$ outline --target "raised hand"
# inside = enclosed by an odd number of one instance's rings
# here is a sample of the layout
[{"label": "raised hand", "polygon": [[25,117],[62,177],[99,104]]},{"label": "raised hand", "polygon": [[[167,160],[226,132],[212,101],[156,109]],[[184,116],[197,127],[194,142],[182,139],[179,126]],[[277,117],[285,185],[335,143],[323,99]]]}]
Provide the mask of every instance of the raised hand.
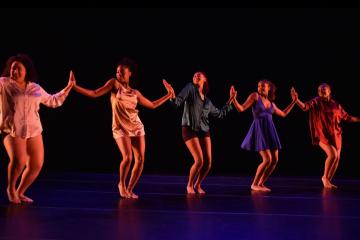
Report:
[{"label": "raised hand", "polygon": [[172,84],[170,84],[164,79],[163,78],[163,83],[165,87],[168,92],[168,94],[171,94],[171,98],[175,98],[175,93],[171,85]]},{"label": "raised hand", "polygon": [[230,88],[230,97],[233,101],[237,96],[237,92],[234,87],[233,84]]},{"label": "raised hand", "polygon": [[231,85],[229,95],[229,99],[227,103],[228,104],[232,104],[233,102],[236,98],[237,93],[233,85],[232,87]]},{"label": "raised hand", "polygon": [[76,85],[76,80],[73,72],[71,69],[69,76],[68,85],[66,86],[71,88]]},{"label": "raised hand", "polygon": [[164,78],[163,80],[163,84],[168,91],[169,87],[171,87],[171,86]]},{"label": "raised hand", "polygon": [[291,94],[292,100],[295,101],[298,99],[298,93],[296,91],[294,87],[292,87],[290,92]]}]

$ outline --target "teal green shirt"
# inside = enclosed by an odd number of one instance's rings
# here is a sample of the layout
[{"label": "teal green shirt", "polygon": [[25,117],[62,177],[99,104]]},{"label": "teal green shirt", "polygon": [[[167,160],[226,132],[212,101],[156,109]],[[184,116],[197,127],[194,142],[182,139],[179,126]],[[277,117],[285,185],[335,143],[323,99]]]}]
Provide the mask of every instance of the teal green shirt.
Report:
[{"label": "teal green shirt", "polygon": [[220,110],[213,105],[209,98],[205,97],[204,101],[201,98],[199,92],[196,86],[192,83],[188,83],[181,91],[176,98],[171,100],[171,101],[176,107],[180,107],[184,102],[184,109],[182,117],[182,126],[189,126],[192,130],[196,131],[200,131],[207,132],[210,130],[209,123],[209,115],[213,117],[219,118],[223,118],[232,110],[232,106],[229,104],[227,104]]}]

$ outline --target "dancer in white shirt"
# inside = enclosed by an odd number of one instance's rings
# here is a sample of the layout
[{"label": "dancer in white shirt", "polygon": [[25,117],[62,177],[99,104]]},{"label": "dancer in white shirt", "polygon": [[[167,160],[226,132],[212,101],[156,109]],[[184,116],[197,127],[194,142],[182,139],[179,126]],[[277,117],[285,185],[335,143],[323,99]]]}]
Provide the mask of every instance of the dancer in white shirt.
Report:
[{"label": "dancer in white shirt", "polygon": [[[0,128],[2,135],[4,145],[10,160],[8,167],[8,181],[7,192],[8,198],[11,203],[31,203],[34,201],[25,195],[25,192],[34,181],[38,175],[42,167],[44,159],[44,149],[42,135],[42,127],[39,114],[40,103],[53,108],[61,106],[65,100],[69,92],[74,85],[72,72],[70,72],[69,82],[65,88],[58,93],[53,95],[48,94],[41,86],[36,83],[37,75],[33,63],[27,55],[21,54],[8,58],[5,68],[0,79]],[[16,189],[16,183],[21,175],[21,181]]]}]

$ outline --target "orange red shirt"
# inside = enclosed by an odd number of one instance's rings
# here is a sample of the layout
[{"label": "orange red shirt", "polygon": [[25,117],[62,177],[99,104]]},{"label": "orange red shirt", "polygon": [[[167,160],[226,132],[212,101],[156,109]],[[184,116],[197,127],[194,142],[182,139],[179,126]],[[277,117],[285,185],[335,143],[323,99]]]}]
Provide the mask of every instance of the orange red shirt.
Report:
[{"label": "orange red shirt", "polygon": [[305,103],[305,107],[304,110],[310,112],[309,117],[309,123],[312,142],[315,145],[319,144],[319,142],[336,147],[337,149],[341,149],[342,141],[342,129],[340,125],[341,121],[349,121],[351,117],[342,107],[339,103],[332,99],[328,101],[324,100],[319,97],[316,97],[311,100]]}]

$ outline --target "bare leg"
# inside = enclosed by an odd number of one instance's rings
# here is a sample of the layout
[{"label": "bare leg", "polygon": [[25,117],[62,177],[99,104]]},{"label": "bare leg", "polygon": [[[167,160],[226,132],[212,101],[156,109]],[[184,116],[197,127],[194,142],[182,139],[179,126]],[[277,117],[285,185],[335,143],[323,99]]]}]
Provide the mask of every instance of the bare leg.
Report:
[{"label": "bare leg", "polygon": [[131,175],[131,176],[128,187],[128,191],[131,197],[137,199],[138,197],[137,195],[133,193],[133,189],[137,183],[140,177],[143,170],[145,153],[145,136],[138,136],[140,137],[135,137],[131,138],[132,148],[134,153],[135,161]]},{"label": "bare leg", "polygon": [[26,167],[22,175],[21,181],[17,189],[17,193],[21,201],[27,203],[32,203],[33,200],[24,195],[26,191],[29,187],[35,180],[39,174],[42,168],[44,160],[44,148],[42,135],[40,135],[35,137],[27,139],[27,152],[29,156],[29,159],[26,165]]},{"label": "bare leg", "polygon": [[335,147],[330,145],[327,145],[321,142],[320,141],[319,145],[325,152],[327,155],[324,168],[324,173],[322,177],[322,181],[325,188],[332,188],[332,185],[329,178],[330,176],[330,169],[334,162],[337,157],[337,151]]},{"label": "bare leg", "polygon": [[22,172],[23,171],[28,157],[26,151],[26,140],[21,138],[15,138],[9,135],[4,138],[4,145],[10,160],[8,166],[8,181],[7,192],[8,198],[11,203],[19,204],[21,201],[18,196],[16,192],[16,183]]},{"label": "bare leg", "polygon": [[194,137],[186,141],[185,143],[191,154],[194,160],[194,162],[190,170],[188,183],[187,186],[187,193],[190,194],[195,194],[194,186],[194,182],[195,178],[199,173],[203,165],[203,155],[200,143],[198,138]]},{"label": "bare leg", "polygon": [[270,175],[271,175],[275,168],[278,162],[278,150],[271,150],[271,160],[270,165],[265,171],[263,175],[260,180],[259,185],[265,188],[266,188],[267,191],[272,191],[264,185]]},{"label": "bare leg", "polygon": [[271,154],[270,150],[265,150],[259,152],[262,158],[262,162],[258,167],[253,182],[251,186],[251,189],[255,191],[268,191],[267,189],[259,185],[260,184],[260,180],[263,176],[265,171],[269,166],[271,161]]},{"label": "bare leg", "polygon": [[[330,182],[331,182],[336,172],[338,167],[341,154],[341,148],[339,149],[337,149],[337,158],[335,159],[333,164],[330,169],[329,174],[329,178]],[[333,184],[332,183],[333,188],[337,188],[337,186]]]},{"label": "bare leg", "polygon": [[200,194],[205,194],[205,191],[201,188],[201,184],[203,180],[204,180],[211,168],[212,162],[211,140],[211,138],[210,137],[206,137],[204,138],[199,138],[199,140],[202,150],[204,156],[204,162],[202,168],[201,168],[197,179],[195,183],[195,190]]},{"label": "bare leg", "polygon": [[122,156],[122,160],[120,164],[120,180],[118,185],[120,196],[124,198],[130,198],[130,195],[127,190],[126,184],[127,174],[129,170],[132,160],[132,156],[131,141],[130,137],[124,137],[115,139],[120,151]]}]

